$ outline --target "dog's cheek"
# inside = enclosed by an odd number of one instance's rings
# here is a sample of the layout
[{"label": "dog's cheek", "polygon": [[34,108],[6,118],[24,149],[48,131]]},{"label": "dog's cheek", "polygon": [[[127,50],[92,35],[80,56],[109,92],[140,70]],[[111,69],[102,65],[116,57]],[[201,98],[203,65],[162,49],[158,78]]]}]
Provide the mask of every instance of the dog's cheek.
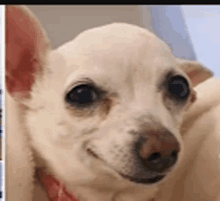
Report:
[{"label": "dog's cheek", "polygon": [[82,144],[80,139],[75,138],[74,132],[71,126],[66,123],[68,122],[57,122],[57,116],[46,112],[39,111],[38,113],[29,113],[26,118],[28,130],[31,136],[31,140],[33,148],[39,153],[39,156],[43,158],[47,162],[43,165],[45,166],[56,175],[57,175],[61,178],[63,182],[67,182],[70,186],[75,183],[79,183],[83,179],[85,180],[91,177],[90,171],[85,167],[79,159],[78,154],[80,157]]},{"label": "dog's cheek", "polygon": [[55,125],[57,126],[53,128],[53,132],[51,137],[51,141],[54,145],[55,146],[59,147],[63,149],[71,149],[74,145],[76,140],[73,139],[75,139],[75,135],[74,135],[76,132],[73,128],[66,123],[62,123],[62,122]]},{"label": "dog's cheek", "polygon": [[59,120],[56,114],[47,112],[46,108],[42,108],[37,111],[29,111],[26,116],[27,128],[28,129],[31,136],[32,141],[34,144],[34,146],[41,146],[36,148],[38,149],[44,147],[43,149],[46,148],[50,152],[49,150],[51,146],[57,146],[57,148],[63,148],[68,149],[72,147],[71,141],[72,141],[70,133],[71,133],[71,129],[68,129],[64,123],[59,124]]}]

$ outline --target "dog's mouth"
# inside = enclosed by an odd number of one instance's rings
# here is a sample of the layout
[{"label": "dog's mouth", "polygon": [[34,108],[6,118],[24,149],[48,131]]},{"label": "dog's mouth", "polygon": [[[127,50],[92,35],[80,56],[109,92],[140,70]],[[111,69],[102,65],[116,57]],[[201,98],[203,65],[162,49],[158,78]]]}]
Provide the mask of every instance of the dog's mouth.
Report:
[{"label": "dog's mouth", "polygon": [[[126,179],[132,182],[144,184],[153,184],[158,182],[162,180],[166,175],[160,175],[150,178],[134,178],[127,175],[125,175],[117,171],[116,171],[119,175],[125,179]],[[104,162],[106,162],[98,156],[94,151],[89,148],[87,150],[88,154],[95,158],[100,160]]]},{"label": "dog's mouth", "polygon": [[145,179],[147,178],[133,178],[129,176],[125,175],[121,173],[119,173],[122,177],[136,183],[149,184],[153,184],[160,181],[161,180],[166,176],[164,175],[159,175],[155,177],[149,178]]}]

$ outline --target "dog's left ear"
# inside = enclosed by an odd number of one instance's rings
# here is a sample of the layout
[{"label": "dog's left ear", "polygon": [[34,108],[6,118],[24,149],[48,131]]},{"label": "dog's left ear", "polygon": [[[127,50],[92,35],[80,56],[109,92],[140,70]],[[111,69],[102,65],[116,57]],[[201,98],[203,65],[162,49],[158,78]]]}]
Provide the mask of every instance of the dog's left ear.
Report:
[{"label": "dog's left ear", "polygon": [[178,63],[180,64],[180,68],[185,72],[190,79],[193,87],[197,86],[198,85],[208,79],[212,77],[213,77],[213,73],[207,68],[203,66],[200,62],[196,61],[190,61],[181,59],[177,59]]}]

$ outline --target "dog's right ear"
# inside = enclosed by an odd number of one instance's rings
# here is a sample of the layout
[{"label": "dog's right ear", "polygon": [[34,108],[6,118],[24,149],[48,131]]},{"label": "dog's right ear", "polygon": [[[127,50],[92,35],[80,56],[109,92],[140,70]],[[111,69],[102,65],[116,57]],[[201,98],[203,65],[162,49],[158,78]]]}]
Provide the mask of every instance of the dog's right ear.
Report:
[{"label": "dog's right ear", "polygon": [[197,61],[192,61],[180,59],[176,59],[179,64],[181,68],[187,75],[190,79],[193,87],[194,87],[205,81],[210,78],[213,77],[213,72],[209,69],[207,68],[199,62]]},{"label": "dog's right ear", "polygon": [[43,74],[45,70],[47,54],[50,48],[50,44],[48,39],[40,23],[31,11],[27,7],[23,6],[7,6],[6,9],[6,83],[7,91],[13,96],[19,97],[21,99],[29,97],[32,87],[36,80],[40,78]]}]

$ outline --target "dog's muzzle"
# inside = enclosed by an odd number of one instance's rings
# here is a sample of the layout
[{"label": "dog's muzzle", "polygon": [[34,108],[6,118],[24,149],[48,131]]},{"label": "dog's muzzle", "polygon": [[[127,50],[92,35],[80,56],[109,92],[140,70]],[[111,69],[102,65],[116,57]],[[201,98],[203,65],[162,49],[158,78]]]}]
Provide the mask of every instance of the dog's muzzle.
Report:
[{"label": "dog's muzzle", "polygon": [[[131,181],[138,183],[152,184],[157,182],[163,179],[166,175],[172,168],[177,161],[178,157],[178,154],[180,150],[180,145],[176,138],[175,138],[173,134],[168,131],[163,132],[157,131],[152,131],[147,133],[147,137],[140,137],[135,145],[135,154],[137,158],[141,170],[144,170],[142,174],[143,176],[145,172],[152,173],[153,177],[147,178],[140,178],[140,176],[136,177],[130,177],[121,174],[123,177],[128,179]],[[142,175],[138,173],[137,175]]]},{"label": "dog's muzzle", "polygon": [[[135,154],[137,158],[137,161],[140,171],[136,171],[136,173],[133,177],[120,173],[121,176],[131,181],[136,183],[151,184],[161,181],[172,168],[177,161],[178,157],[178,154],[180,150],[180,145],[179,143],[172,133],[166,130],[161,131],[151,131],[146,133],[148,134],[144,137],[140,137],[135,144],[134,149]],[[154,175],[149,177],[149,174]]]},{"label": "dog's muzzle", "polygon": [[[180,145],[179,143],[172,133],[166,130],[164,131],[149,131],[143,136],[139,137],[133,145],[132,150],[132,154],[135,159],[133,163],[133,167],[131,167],[133,173],[123,173],[123,171],[116,170],[116,172],[124,178],[136,183],[148,184],[152,184],[161,181],[172,168],[177,161],[178,157],[178,154],[180,150]],[[86,150],[94,157],[100,159],[106,163],[108,162],[99,157],[99,155],[94,152],[90,149]],[[110,165],[115,169],[114,164]]]}]

